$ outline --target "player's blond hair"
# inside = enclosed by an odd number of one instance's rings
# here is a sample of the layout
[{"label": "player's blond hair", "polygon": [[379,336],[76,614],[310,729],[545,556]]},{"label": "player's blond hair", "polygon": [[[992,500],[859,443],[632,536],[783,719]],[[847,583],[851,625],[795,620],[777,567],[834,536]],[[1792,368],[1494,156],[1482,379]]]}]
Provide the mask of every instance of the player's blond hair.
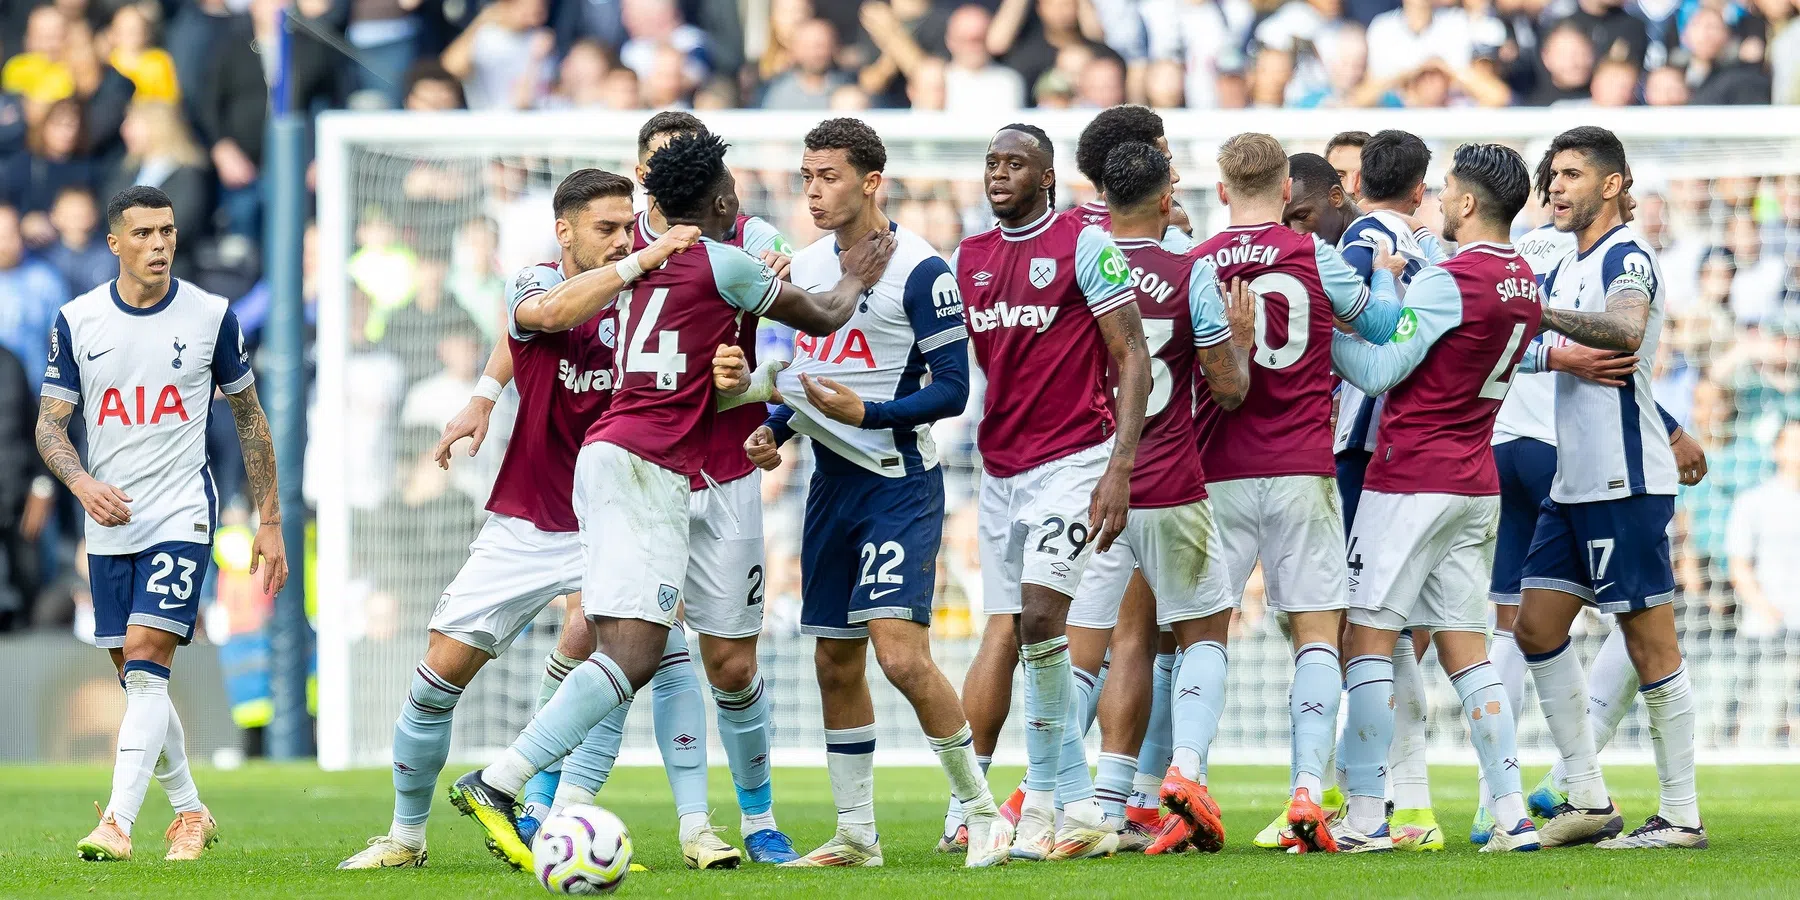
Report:
[{"label": "player's blond hair", "polygon": [[1288,158],[1280,143],[1272,136],[1264,133],[1248,132],[1232,136],[1220,147],[1217,160],[1222,179],[1232,193],[1246,198],[1260,197],[1279,192],[1288,174]]}]

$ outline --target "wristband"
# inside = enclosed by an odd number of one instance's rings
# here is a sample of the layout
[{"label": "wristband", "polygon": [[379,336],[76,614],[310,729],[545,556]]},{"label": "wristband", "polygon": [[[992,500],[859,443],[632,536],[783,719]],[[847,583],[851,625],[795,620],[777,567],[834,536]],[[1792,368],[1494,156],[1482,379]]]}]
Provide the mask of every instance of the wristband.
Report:
[{"label": "wristband", "polygon": [[483,374],[480,378],[472,396],[480,397],[491,402],[496,402],[504,387],[499,381],[490,376]]},{"label": "wristband", "polygon": [[628,285],[632,283],[642,276],[645,271],[641,263],[639,253],[635,252],[615,263],[615,271],[624,283]]}]

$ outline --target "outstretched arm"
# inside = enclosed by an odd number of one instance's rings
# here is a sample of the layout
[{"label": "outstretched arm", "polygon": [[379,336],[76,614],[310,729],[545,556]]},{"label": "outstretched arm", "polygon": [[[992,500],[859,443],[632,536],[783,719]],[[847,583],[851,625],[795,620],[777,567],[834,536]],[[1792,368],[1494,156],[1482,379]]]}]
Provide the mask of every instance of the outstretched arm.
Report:
[{"label": "outstretched arm", "polygon": [[514,309],[514,319],[521,332],[558,332],[568,330],[593,318],[613,302],[622,291],[645,272],[658,268],[673,254],[689,247],[699,239],[699,229],[684,225],[673,227],[647,247],[615,263],[587,271],[559,283],[541,292],[531,294],[518,302]]},{"label": "outstretched arm", "polygon": [[275,452],[266,416],[260,404],[254,383],[237,392],[225,394],[234,416],[253,501],[258,511],[259,525],[254,539],[249,572],[258,572],[259,562],[264,563],[262,583],[265,591],[272,593],[279,592],[287,580],[288,568],[282,534]]},{"label": "outstretched arm", "polygon": [[[1371,396],[1383,393],[1406,378],[1423,360],[1433,343],[1461,321],[1462,305],[1457,285],[1444,269],[1432,268],[1422,271],[1414,280],[1409,290],[1408,301],[1392,341],[1382,345],[1373,345],[1334,331],[1331,351],[1334,369],[1346,380]],[[1391,286],[1391,275],[1386,269],[1377,269],[1374,276],[1379,287]]]},{"label": "outstretched arm", "polygon": [[1542,307],[1542,327],[1561,333],[1576,342],[1596,349],[1636,352],[1642,344],[1649,319],[1651,298],[1646,291],[1638,287],[1626,287],[1608,295],[1605,311],[1596,313],[1554,308],[1547,305]]},{"label": "outstretched arm", "polygon": [[844,273],[837,285],[828,292],[812,293],[785,281],[777,281],[775,295],[762,314],[814,336],[830,335],[850,319],[863,291],[880,280],[896,245],[891,233],[884,231],[872,233],[844,251],[840,258]]}]

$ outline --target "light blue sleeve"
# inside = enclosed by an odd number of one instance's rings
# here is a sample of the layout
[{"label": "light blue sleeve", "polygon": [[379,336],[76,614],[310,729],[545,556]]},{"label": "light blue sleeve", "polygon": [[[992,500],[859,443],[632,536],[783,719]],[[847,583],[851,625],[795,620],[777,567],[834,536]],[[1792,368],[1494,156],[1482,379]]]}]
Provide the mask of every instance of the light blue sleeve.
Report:
[{"label": "light blue sleeve", "polygon": [[1528,345],[1519,365],[1514,370],[1516,374],[1531,374],[1550,371],[1548,353],[1551,347],[1546,341],[1546,333],[1540,331]]},{"label": "light blue sleeve", "polygon": [[1409,288],[1407,303],[1390,342],[1379,346],[1333,331],[1332,356],[1334,369],[1345,379],[1371,396],[1384,393],[1403,380],[1419,365],[1437,339],[1461,323],[1462,311],[1461,295],[1453,278],[1442,268],[1428,268],[1415,277]]},{"label": "light blue sleeve", "polygon": [[1225,315],[1223,301],[1219,288],[1216,266],[1209,260],[1202,260],[1194,265],[1191,271],[1189,290],[1189,300],[1194,346],[1199,347],[1209,347],[1228,341],[1231,335]]},{"label": "light blue sleeve", "polygon": [[1429,229],[1421,227],[1412,232],[1414,239],[1425,253],[1427,265],[1441,265],[1449,256],[1443,245]]},{"label": "light blue sleeve", "polygon": [[1076,281],[1087,300],[1091,312],[1097,319],[1133,301],[1136,295],[1129,285],[1129,264],[1108,233],[1096,226],[1090,224],[1079,233],[1075,250]]},{"label": "light blue sleeve", "polygon": [[1171,225],[1166,227],[1165,231],[1160,243],[1161,248],[1173,253],[1184,254],[1192,250],[1198,245],[1195,240],[1175,226]]},{"label": "light blue sleeve", "polygon": [[510,291],[507,310],[509,335],[520,341],[529,341],[538,333],[522,327],[517,322],[516,313],[518,306],[526,300],[541,295],[565,280],[559,267],[540,264],[534,264],[521,269],[515,278]]},{"label": "light blue sleeve", "polygon": [[1369,285],[1335,248],[1315,237],[1315,260],[1321,281],[1337,318],[1351,324],[1360,336],[1372,343],[1380,344],[1390,339],[1401,314],[1401,306],[1394,294],[1382,299],[1372,294]]},{"label": "light blue sleeve", "polygon": [[737,248],[708,240],[703,243],[718,292],[732,306],[759,316],[766,312],[780,291],[781,283],[773,271],[758,259]]},{"label": "light blue sleeve", "polygon": [[770,251],[791,257],[795,254],[791,243],[771,224],[759,217],[752,216],[746,219],[742,228],[741,247],[753,257],[760,259],[763,252]]}]

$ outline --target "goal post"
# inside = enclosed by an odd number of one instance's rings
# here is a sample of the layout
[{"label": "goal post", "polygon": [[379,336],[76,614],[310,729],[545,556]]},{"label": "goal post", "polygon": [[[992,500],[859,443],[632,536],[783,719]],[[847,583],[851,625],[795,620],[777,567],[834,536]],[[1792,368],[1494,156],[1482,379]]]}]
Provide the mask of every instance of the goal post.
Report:
[{"label": "goal post", "polygon": [[[394,722],[439,593],[465,557],[511,424],[502,410],[479,458],[458,457],[446,476],[421,465],[420,446],[467,397],[456,389],[504,330],[504,292],[518,266],[555,256],[549,194],[563,175],[586,165],[631,174],[637,129],[651,113],[332,113],[319,116],[317,152],[317,380],[310,417],[305,489],[317,512],[318,745],[326,769],[387,764]],[[1175,111],[1163,113],[1180,181],[1176,191],[1201,237],[1221,227],[1214,155],[1223,139],[1245,130],[1273,133],[1290,152],[1317,151],[1338,131],[1400,128],[1419,134],[1433,150],[1432,186],[1460,142],[1493,141],[1517,147],[1532,166],[1555,133],[1581,123],[1610,127],[1626,144],[1645,231],[1661,244],[1671,297],[1657,387],[1730,468],[1714,464],[1712,483],[1681,497],[1674,545],[1684,577],[1678,615],[1697,696],[1699,755],[1708,762],[1793,761],[1785,736],[1800,672],[1800,638],[1756,628],[1736,606],[1724,536],[1736,496],[1766,480],[1781,414],[1750,408],[1739,383],[1760,378],[1748,352],[1800,354],[1800,342],[1772,343],[1774,317],[1749,332],[1718,297],[1715,245],[1733,249],[1740,273],[1748,269],[1746,219],[1768,254],[1781,254],[1773,302],[1800,289],[1800,116],[1748,108]],[[991,224],[979,186],[985,148],[994,131],[1013,120],[1042,126],[1056,145],[1059,207],[1092,195],[1073,164],[1076,139],[1092,113],[1025,111],[989,118],[876,110],[859,115],[881,132],[888,149],[886,211],[943,249]],[[759,657],[777,712],[776,763],[822,765],[823,739],[810,640],[798,636],[798,538],[809,454],[796,450],[794,467],[768,485],[768,619]],[[1268,762],[1287,759],[1291,656],[1254,580],[1233,635],[1229,698],[1213,761]],[[949,508],[933,628],[934,653],[958,688],[979,641],[982,618],[972,507],[980,475],[972,447],[978,400],[968,414],[936,427],[944,458]],[[827,115],[734,110],[700,114],[729,143],[744,212],[764,216],[800,247],[815,239],[797,177],[803,135]],[[456,758],[480,758],[509,742],[533,713],[544,656],[555,641],[559,615],[552,606],[477,680],[458,705],[452,752]],[[927,763],[933,760],[912,712],[870,660],[882,763]],[[1471,762],[1455,692],[1427,660],[1433,760]],[[1642,710],[1632,713],[1607,751],[1608,758],[1645,761],[1651,756]],[[1523,757],[1543,763],[1555,754],[1532,695],[1519,732]],[[623,763],[656,761],[646,703],[630,716]],[[1022,761],[1020,682],[998,760]],[[1577,645],[1589,660],[1610,624],[1583,618]],[[1735,396],[1696,399],[1694,384],[1710,378]],[[764,347],[779,352],[779,331],[766,329]],[[1435,223],[1437,204],[1428,199],[1419,216]]]}]

